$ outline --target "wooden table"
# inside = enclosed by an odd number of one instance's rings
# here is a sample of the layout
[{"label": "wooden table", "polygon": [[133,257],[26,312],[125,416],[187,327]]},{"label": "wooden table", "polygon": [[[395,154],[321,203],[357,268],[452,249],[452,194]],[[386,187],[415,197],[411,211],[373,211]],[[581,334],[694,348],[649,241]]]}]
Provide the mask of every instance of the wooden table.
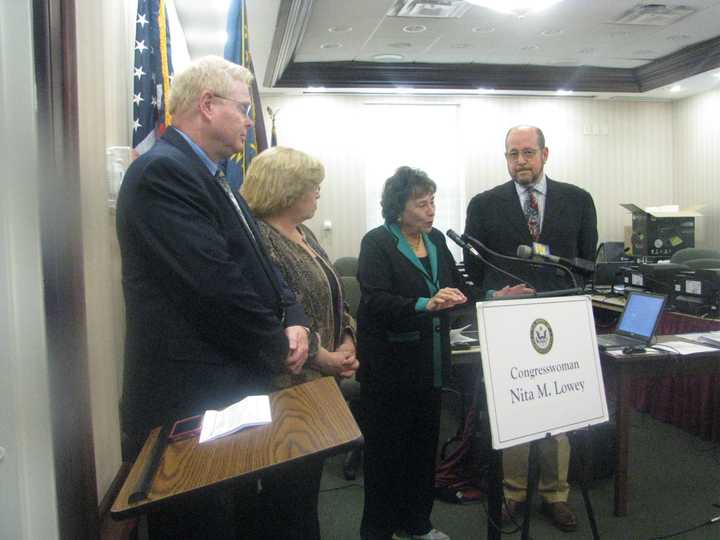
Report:
[{"label": "wooden table", "polygon": [[[617,402],[616,425],[617,446],[616,455],[614,511],[617,516],[628,515],[628,468],[631,406],[632,396],[631,382],[634,377],[641,376],[704,374],[720,374],[720,350],[689,355],[684,356],[670,353],[656,354],[642,353],[638,354],[614,356],[605,351],[600,354],[606,384],[610,384],[608,378],[613,378]],[[677,340],[675,336],[667,335],[657,337],[658,342]]]},{"label": "wooden table", "polygon": [[620,313],[624,311],[626,300],[624,296],[610,295],[595,294],[591,295],[592,306],[599,308]]},{"label": "wooden table", "polygon": [[[632,383],[632,406],[640,412],[647,412],[654,418],[673,425],[709,441],[720,442],[720,409],[717,405],[720,401],[720,375],[695,374],[691,375],[676,374],[653,373],[646,377],[634,377]],[[720,330],[720,320],[669,311],[664,311],[656,329],[656,335],[672,335]],[[596,319],[596,327],[599,334],[614,330],[620,314],[614,310],[614,306],[624,302],[624,298],[609,298],[593,296],[593,303]]]},{"label": "wooden table", "polygon": [[128,497],[135,489],[142,471],[160,432],[159,426],[151,432],[122,487],[111,509],[112,518],[120,519],[144,513],[175,498],[213,486],[251,480],[272,469],[283,466],[290,466],[309,456],[332,455],[362,441],[362,435],[334,379],[326,377],[270,394],[273,423],[247,429],[226,437],[200,444],[196,437],[168,444],[162,457],[147,498],[137,503],[128,503]]}]

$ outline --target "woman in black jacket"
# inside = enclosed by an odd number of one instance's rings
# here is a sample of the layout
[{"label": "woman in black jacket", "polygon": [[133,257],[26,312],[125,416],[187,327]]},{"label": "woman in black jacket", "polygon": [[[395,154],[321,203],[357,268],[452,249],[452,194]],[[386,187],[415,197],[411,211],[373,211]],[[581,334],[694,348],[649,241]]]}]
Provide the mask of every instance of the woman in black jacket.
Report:
[{"label": "woman in black jacket", "polygon": [[358,315],[358,356],[360,363],[357,377],[361,384],[361,400],[364,417],[365,454],[364,467],[365,501],[361,530],[362,539],[389,539],[393,537],[443,540],[449,537],[431,526],[430,517],[433,503],[434,473],[440,416],[441,388],[450,368],[449,328],[445,310],[468,300],[458,288],[462,282],[442,232],[433,228],[435,183],[422,171],[402,166],[385,184],[381,204],[385,224],[368,232],[363,239],[359,258],[358,277],[362,292]]}]

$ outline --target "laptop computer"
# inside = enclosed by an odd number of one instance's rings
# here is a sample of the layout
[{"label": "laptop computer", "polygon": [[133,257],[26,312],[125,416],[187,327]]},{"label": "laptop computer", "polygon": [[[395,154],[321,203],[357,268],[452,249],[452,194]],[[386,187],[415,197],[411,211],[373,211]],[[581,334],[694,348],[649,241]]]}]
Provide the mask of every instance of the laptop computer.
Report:
[{"label": "laptop computer", "polygon": [[643,292],[630,292],[625,307],[618,324],[615,332],[610,334],[597,335],[598,347],[604,350],[628,347],[647,347],[651,342],[666,301],[666,295]]}]

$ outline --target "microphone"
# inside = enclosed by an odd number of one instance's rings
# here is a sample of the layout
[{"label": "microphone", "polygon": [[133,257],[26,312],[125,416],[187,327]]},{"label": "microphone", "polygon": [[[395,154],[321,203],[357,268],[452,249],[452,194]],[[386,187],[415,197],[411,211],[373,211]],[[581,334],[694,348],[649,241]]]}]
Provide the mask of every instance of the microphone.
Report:
[{"label": "microphone", "polygon": [[529,259],[533,257],[538,257],[557,264],[565,265],[585,273],[593,273],[595,269],[594,263],[585,259],[577,258],[569,259],[553,255],[540,253],[529,246],[525,245],[519,245],[517,249],[517,256],[524,259]]},{"label": "microphone", "polygon": [[485,262],[481,255],[477,251],[474,247],[469,244],[459,235],[452,229],[448,229],[446,232],[447,236],[454,242],[463,249],[468,251],[475,256],[479,258]]},{"label": "microphone", "polygon": [[524,259],[528,259],[532,258],[533,254],[533,252],[532,248],[526,245],[519,245],[516,252],[517,256]]},{"label": "microphone", "polygon": [[515,256],[505,255],[493,250],[476,238],[467,234],[463,234],[462,237],[465,241],[471,242],[477,246],[478,246],[485,252],[489,253],[495,257],[505,260],[510,261],[519,261],[524,263],[528,261],[522,260]]},{"label": "microphone", "polygon": [[448,229],[445,234],[454,242],[463,249],[466,250],[483,263],[509,278],[519,283],[524,283],[530,288],[536,288],[528,281],[523,279],[497,266],[486,259],[470,244],[465,240],[466,238],[473,241],[491,253],[510,260],[518,260],[514,257],[509,257],[498,254],[486,247],[481,243],[473,238],[463,234],[462,237],[451,229]]},{"label": "microphone", "polygon": [[536,255],[545,260],[537,261],[537,264],[552,266],[561,270],[567,274],[573,284],[574,288],[578,288],[577,279],[571,270],[565,266],[551,260],[549,255],[542,255],[534,251],[533,249],[526,245],[519,245],[516,252],[519,258],[533,262],[530,260],[533,255]]}]

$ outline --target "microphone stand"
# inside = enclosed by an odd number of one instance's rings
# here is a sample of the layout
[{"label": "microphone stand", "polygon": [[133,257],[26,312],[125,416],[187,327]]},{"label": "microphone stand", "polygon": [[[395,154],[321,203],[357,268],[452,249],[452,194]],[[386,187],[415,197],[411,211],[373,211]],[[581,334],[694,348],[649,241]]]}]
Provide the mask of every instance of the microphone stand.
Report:
[{"label": "microphone stand", "polygon": [[[465,248],[465,251],[469,253],[478,259],[483,263],[502,274],[519,283],[524,283],[531,288],[535,288],[531,283],[523,279],[518,276],[507,271],[492,263],[476,251]],[[486,250],[492,254],[501,257],[499,258],[516,259],[504,255],[498,254],[483,245],[483,244],[469,236],[466,237],[481,248]],[[526,297],[530,295],[522,295]]]},{"label": "microphone stand", "polygon": [[[505,260],[524,263],[557,268],[565,272],[569,275],[573,285],[573,289],[564,289],[560,290],[536,293],[532,295],[516,295],[508,298],[537,297],[560,296],[576,294],[582,291],[578,286],[577,280],[572,272],[563,265],[547,261],[534,261],[518,257],[501,254],[493,250],[485,245],[477,239],[469,235],[463,234],[467,239],[477,247],[486,251],[494,256]],[[519,279],[519,277],[502,270],[480,257],[481,260],[493,268],[506,275],[510,275],[521,283],[525,282],[534,289],[529,282]]]}]

